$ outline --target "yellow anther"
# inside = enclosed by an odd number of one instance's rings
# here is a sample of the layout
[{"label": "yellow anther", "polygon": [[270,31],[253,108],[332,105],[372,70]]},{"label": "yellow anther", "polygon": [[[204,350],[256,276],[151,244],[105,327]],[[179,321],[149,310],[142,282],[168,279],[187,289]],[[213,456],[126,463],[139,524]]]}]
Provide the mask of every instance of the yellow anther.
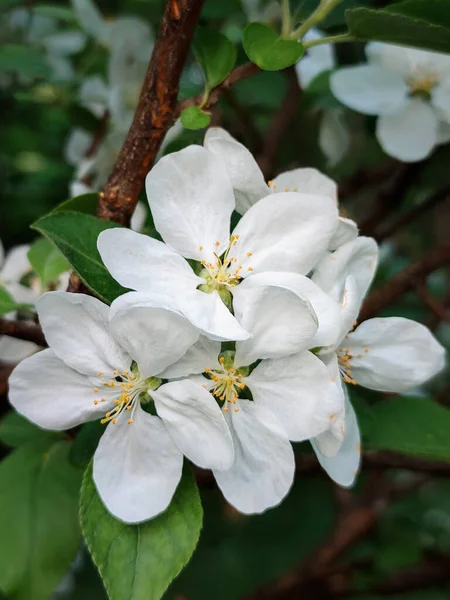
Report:
[{"label": "yellow anther", "polygon": [[95,393],[98,393],[99,389],[100,388],[94,387],[93,390]]},{"label": "yellow anther", "polygon": [[244,389],[246,387],[245,383],[241,382],[243,383],[239,383],[238,386],[240,389]]},{"label": "yellow anther", "polygon": [[100,378],[103,374],[103,372],[98,372],[98,374],[97,374]]},{"label": "yellow anther", "polygon": [[119,375],[119,371],[118,370],[114,370],[113,374],[116,376]]},{"label": "yellow anther", "polygon": [[131,406],[127,406],[126,409],[126,410],[131,411],[132,407]]},{"label": "yellow anther", "polygon": [[112,425],[113,423],[115,425],[117,422],[116,418],[115,420],[114,418],[112,421]]},{"label": "yellow anther", "polygon": [[130,373],[129,372],[128,370],[125,371],[124,372],[123,370],[122,375],[126,376]]},{"label": "yellow anther", "polygon": [[130,376],[129,380],[130,378],[130,381],[134,381],[135,380],[135,376],[131,375],[133,376]]},{"label": "yellow anther", "polygon": [[99,403],[98,400],[94,400],[94,405],[97,405]]},{"label": "yellow anther", "polygon": [[220,246],[220,242],[218,241],[216,241],[215,244],[216,247],[219,247]]},{"label": "yellow anther", "polygon": [[254,270],[253,269],[252,267],[248,267],[248,269],[246,269],[250,272]]},{"label": "yellow anther", "polygon": [[203,251],[203,246],[200,246],[199,249],[201,251]]},{"label": "yellow anther", "polygon": [[286,186],[284,189],[284,192],[288,192],[289,190]]},{"label": "yellow anther", "polygon": [[367,353],[369,352],[369,348],[365,347],[367,348],[364,348],[364,352]]},{"label": "yellow anther", "polygon": [[109,418],[111,415],[110,411],[109,413],[108,411],[105,416],[107,418]]},{"label": "yellow anther", "polygon": [[133,423],[133,419],[129,419],[128,422],[128,424],[132,424]]},{"label": "yellow anther", "polygon": [[228,412],[229,410],[227,406],[226,405],[223,409],[224,412]]},{"label": "yellow anther", "polygon": [[234,412],[238,412],[239,410],[238,406],[237,408],[236,406],[234,409]]},{"label": "yellow anther", "polygon": [[115,387],[115,382],[114,380],[110,380],[109,384],[108,384],[111,388]]},{"label": "yellow anther", "polygon": [[219,359],[219,363],[222,364],[224,363],[224,357],[220,357]]},{"label": "yellow anther", "polygon": [[252,253],[251,252],[247,252],[247,256],[250,257],[252,256]]},{"label": "yellow anther", "polygon": [[100,402],[104,403],[105,402],[105,398],[101,398]]},{"label": "yellow anther", "polygon": [[211,371],[211,369],[209,368],[205,368],[205,370],[204,370],[206,373],[210,373]]}]

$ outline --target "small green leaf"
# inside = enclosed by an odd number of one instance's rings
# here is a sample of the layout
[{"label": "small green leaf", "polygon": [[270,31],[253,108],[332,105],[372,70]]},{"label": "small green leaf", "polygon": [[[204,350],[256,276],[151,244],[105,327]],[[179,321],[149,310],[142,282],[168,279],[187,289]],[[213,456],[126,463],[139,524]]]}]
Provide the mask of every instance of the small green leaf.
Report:
[{"label": "small green leaf", "polygon": [[397,451],[407,454],[421,456],[438,460],[450,460],[450,410],[427,399],[414,397],[399,397],[379,402],[372,406],[363,417],[363,438],[368,449]]},{"label": "small green leaf", "polygon": [[195,57],[202,69],[204,74],[207,89],[211,89],[217,86],[224,81],[231,71],[235,63],[237,52],[235,46],[223,35],[219,32],[215,30],[203,27],[199,27],[196,32],[193,43],[193,50]]},{"label": "small green leaf", "polygon": [[211,119],[210,115],[209,115],[204,112],[197,106],[191,106],[184,109],[181,113],[181,123],[186,129],[195,130],[206,128],[209,124]]},{"label": "small green leaf", "polygon": [[406,1],[393,4],[386,7],[386,11],[414,18],[422,19],[443,27],[450,28],[450,3],[446,0],[426,0],[426,3],[422,0],[406,0]]},{"label": "small green leaf", "polygon": [[0,420],[0,442],[7,446],[15,448],[26,444],[43,440],[56,440],[61,437],[62,433],[41,429],[13,410]]},{"label": "small green leaf", "polygon": [[64,201],[58,205],[52,210],[52,214],[59,212],[68,211],[72,211],[95,215],[98,201],[98,193],[86,193]]},{"label": "small green leaf", "polygon": [[100,219],[90,215],[71,211],[52,213],[39,219],[32,227],[44,235],[55,244],[64,255],[86,285],[101,299],[106,302],[111,302],[120,295],[127,291],[113,279],[102,262],[97,247],[97,240],[101,231],[119,226],[118,224]]},{"label": "small green leaf", "polygon": [[168,509],[162,514],[149,521],[135,525],[128,525],[111,517],[99,497],[92,479],[92,466],[88,466],[83,481],[80,504],[80,517],[82,529],[90,552],[103,580],[110,600],[159,600],[170,583],[188,562],[197,544],[202,524],[202,510],[197,487],[190,469],[185,469],[177,490]]},{"label": "small green leaf", "polygon": [[47,286],[52,283],[57,282],[59,276],[70,269],[70,265],[66,259],[56,247],[48,239],[42,238],[36,241],[31,247],[27,255],[31,265],[40,278],[43,286]]},{"label": "small green leaf", "polygon": [[21,76],[33,78],[49,78],[51,74],[51,70],[49,65],[43,56],[40,56],[36,49],[18,44],[3,44],[0,48],[0,72],[12,73],[16,73]]},{"label": "small green leaf", "polygon": [[74,468],[68,460],[69,442],[42,440],[25,446],[14,451],[0,463],[0,574],[0,588],[7,596],[16,600],[47,600],[63,577],[76,556],[81,540],[77,501],[80,487],[82,471]]},{"label": "small green leaf", "polygon": [[349,29],[349,33],[359,40],[372,40],[420,48],[437,52],[450,53],[450,16],[448,10],[442,13],[442,19],[438,20],[437,6],[449,5],[445,2],[433,2],[430,6],[435,10],[418,10],[429,3],[421,0],[418,2],[410,2],[395,4],[384,10],[376,10],[365,8],[359,8],[346,11],[346,18]]},{"label": "small green leaf", "polygon": [[0,286],[0,315],[3,315],[13,311],[24,309],[25,310],[32,307],[30,306],[32,305],[16,303],[15,301],[8,291],[2,286]]},{"label": "small green leaf", "polygon": [[41,5],[33,6],[32,10],[34,13],[55,19],[71,23],[75,23],[76,21],[75,15],[71,9],[66,7],[53,5]]},{"label": "small green leaf", "polygon": [[85,469],[89,464],[98,445],[100,439],[105,430],[105,425],[98,421],[92,421],[83,424],[76,437],[71,447],[70,456],[70,461],[76,466]]},{"label": "small green leaf", "polygon": [[258,23],[250,23],[245,28],[243,34],[243,43],[244,49],[249,59],[263,70],[274,71],[281,70],[294,64],[304,55],[304,48],[302,44],[293,40],[285,40],[279,37],[272,29],[265,25]]}]

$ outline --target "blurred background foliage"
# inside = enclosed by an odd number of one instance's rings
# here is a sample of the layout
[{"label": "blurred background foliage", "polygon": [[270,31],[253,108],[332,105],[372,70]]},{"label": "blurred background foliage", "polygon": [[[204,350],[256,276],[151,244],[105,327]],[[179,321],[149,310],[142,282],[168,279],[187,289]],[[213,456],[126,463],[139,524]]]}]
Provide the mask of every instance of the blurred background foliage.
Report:
[{"label": "blurred background foliage", "polygon": [[[450,596],[450,481],[446,473],[415,475],[406,470],[394,469],[380,473],[375,467],[362,472],[357,488],[349,492],[337,491],[325,474],[313,468],[298,475],[293,490],[282,505],[261,516],[245,517],[228,506],[208,478],[199,477],[205,516],[203,532],[192,561],[166,592],[167,600],[234,600],[277,578],[308,556],[333,532],[339,516],[360,501],[373,500],[384,485],[394,485],[402,491],[379,509],[380,515],[354,545],[341,554],[334,569],[312,584],[312,598],[350,598],[372,600],[392,595],[401,600],[447,600]],[[241,82],[222,95],[212,122],[223,126],[258,156],[268,178],[286,169],[302,166],[316,167],[339,181],[341,210],[359,222],[361,232],[381,240],[381,263],[374,286],[382,285],[435,244],[447,242],[450,225],[450,145],[443,145],[425,161],[405,165],[384,154],[374,137],[374,120],[346,110],[342,115],[350,136],[349,148],[341,160],[331,165],[318,144],[319,125],[325,109],[344,109],[329,91],[327,74],[318,77],[306,91],[297,89],[294,68],[281,72],[265,72]],[[27,39],[27,31],[10,30],[11,11],[24,7],[31,14],[49,15],[56,18],[58,30],[79,29],[69,1],[53,1],[51,5],[33,1],[0,0],[0,236],[6,248],[36,238],[29,224],[67,198],[75,170],[64,157],[70,131],[77,126],[97,135],[101,121],[79,103],[77,93],[83,78],[107,70],[108,51],[92,38],[71,57],[73,76],[63,81],[52,81],[44,43]],[[106,597],[101,582],[85,548],[75,519],[70,541],[78,555],[64,577],[65,563],[47,566],[47,582],[34,573],[26,589],[18,582],[6,600],[40,600],[51,596],[55,600],[99,600]],[[429,424],[436,428],[435,437],[450,435],[443,414],[437,411],[424,426],[420,420],[420,406],[411,402],[411,420],[399,422],[391,404],[380,418],[383,401],[378,394],[359,388],[354,398],[367,448],[406,451],[398,435],[385,434],[381,443],[371,431],[376,417],[407,438],[414,429],[418,443],[432,447],[430,459],[450,459],[435,452]],[[450,350],[450,285],[447,269],[435,271],[426,282],[417,282],[423,293],[409,292],[382,314],[405,316],[427,324]],[[53,491],[43,486],[37,492],[35,478],[42,476],[44,461],[32,472],[24,472],[16,455],[16,496],[0,490],[1,524],[15,513],[14,496],[24,502],[24,536],[11,539],[0,525],[0,563],[7,564],[29,553],[29,529],[38,514],[35,501],[44,502]],[[238,47],[238,64],[247,61],[240,42],[244,26],[264,13],[270,3],[256,0],[206,0],[200,23],[221,31]],[[14,439],[9,438],[11,429],[0,426],[1,453],[6,457],[13,447],[53,461],[49,467],[56,469],[63,458],[62,439],[46,435],[18,419]],[[97,6],[109,21],[124,15],[138,15],[157,31],[164,0],[98,0]],[[421,399],[432,398],[446,407],[449,403],[450,375],[446,371],[416,395]],[[344,0],[321,27],[332,35],[342,29],[345,8],[364,5],[380,7],[388,2]],[[202,92],[201,76],[192,55],[181,83],[180,100]],[[357,43],[336,47],[340,64],[353,64],[363,59],[363,44]],[[183,131],[166,147],[165,152],[175,151],[190,143],[202,143],[203,131]],[[308,15],[317,3],[313,0],[291,0],[299,15]],[[51,544],[52,529],[42,532],[39,549]],[[82,471],[75,464],[73,478],[66,484],[74,486]],[[307,445],[298,445],[299,457],[308,456]],[[4,50],[13,43],[16,53],[13,57]],[[7,413],[7,403],[3,397],[0,412]],[[282,119],[286,111],[292,111],[288,122]],[[11,59],[18,65],[11,76]],[[58,504],[52,504],[51,511],[63,510]],[[27,557],[31,571],[34,557]]]}]

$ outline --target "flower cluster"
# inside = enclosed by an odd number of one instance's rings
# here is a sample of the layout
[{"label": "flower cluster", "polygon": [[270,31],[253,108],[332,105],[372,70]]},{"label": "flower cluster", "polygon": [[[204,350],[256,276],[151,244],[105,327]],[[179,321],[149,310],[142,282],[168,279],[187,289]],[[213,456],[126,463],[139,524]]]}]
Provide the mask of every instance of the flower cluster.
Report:
[{"label": "flower cluster", "polygon": [[359,427],[346,390],[356,383],[378,391],[403,392],[424,382],[443,368],[444,350],[425,326],[403,318],[377,318],[356,325],[359,309],[376,271],[378,250],[374,239],[359,237],[355,222],[338,215],[336,183],[310,167],[283,173],[267,184],[250,152],[220,128],[209,129],[203,146],[191,146],[162,158],[147,176],[146,191],[154,222],[162,241],[122,228],[107,229],[98,237],[98,250],[113,278],[131,291],[117,298],[109,307],[93,297],[54,291],[41,296],[36,306],[49,348],[22,361],[10,379],[10,402],[22,414],[45,429],[67,429],[98,418],[106,425],[93,460],[94,481],[108,511],[125,522],[139,522],[153,517],[166,509],[180,480],[184,455],[198,467],[211,469],[224,497],[241,513],[259,513],[280,503],[291,487],[296,467],[291,442],[310,440],[322,466],[335,482],[350,487],[360,466]]}]

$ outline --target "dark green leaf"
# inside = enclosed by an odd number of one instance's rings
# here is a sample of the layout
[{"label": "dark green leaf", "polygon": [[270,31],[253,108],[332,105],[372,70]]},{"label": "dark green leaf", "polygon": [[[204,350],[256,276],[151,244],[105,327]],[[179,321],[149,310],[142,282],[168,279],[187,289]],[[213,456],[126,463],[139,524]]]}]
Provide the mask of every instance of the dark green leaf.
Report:
[{"label": "dark green leaf", "polygon": [[34,6],[32,9],[34,13],[63,21],[72,23],[76,22],[75,15],[71,9],[63,6],[49,5],[43,5]]},{"label": "dark green leaf", "polygon": [[76,466],[85,469],[92,458],[101,436],[105,430],[105,425],[98,421],[93,421],[83,424],[76,437],[71,447],[70,456],[70,461]]},{"label": "dark green leaf", "polygon": [[386,11],[402,15],[425,20],[440,26],[450,28],[450,3],[446,0],[406,0],[406,1],[393,4],[385,8]]},{"label": "dark green leaf", "polygon": [[50,239],[61,251],[86,285],[101,299],[107,302],[111,302],[117,297],[127,291],[113,279],[102,262],[97,247],[97,240],[100,232],[110,228],[119,227],[116,223],[99,219],[90,215],[71,211],[52,213],[38,220],[32,227]]},{"label": "dark green leaf", "polygon": [[[450,53],[450,28],[447,24],[450,17],[443,18],[442,25],[427,18],[415,18],[420,11],[409,9],[412,16],[401,13],[403,3],[392,6],[390,10],[374,10],[366,8],[359,8],[346,11],[346,17],[350,34],[359,40],[374,40],[396,44],[416,47],[439,52]],[[435,17],[430,10],[429,16]],[[420,4],[426,4],[422,0]]]},{"label": "dark green leaf", "polygon": [[53,209],[52,213],[55,213],[65,211],[72,211],[95,215],[98,201],[98,193],[87,193],[67,200],[58,205]]},{"label": "dark green leaf", "polygon": [[0,286],[0,315],[2,315],[12,311],[16,310],[18,305],[14,300],[8,291],[4,287]]},{"label": "dark green leaf", "polygon": [[56,247],[48,239],[42,238],[36,241],[31,247],[27,255],[33,269],[39,276],[43,286],[47,286],[51,283],[56,282],[62,273],[69,270],[70,266],[66,259]]},{"label": "dark green leaf", "polygon": [[68,460],[69,444],[63,441],[56,442],[42,441],[15,450],[0,465],[0,586],[1,590],[15,600],[47,600],[66,572],[75,557],[81,541],[81,536],[78,520],[77,500],[81,481],[81,471],[71,466]]},{"label": "dark green leaf", "polygon": [[36,78],[49,78],[51,73],[50,67],[43,56],[40,56],[36,50],[30,47],[22,46],[18,44],[3,44],[0,48],[0,72],[15,73],[25,77]]},{"label": "dark green leaf", "polygon": [[187,129],[194,130],[206,128],[210,124],[211,117],[196,106],[191,106],[184,109],[181,113],[181,122],[183,126]]},{"label": "dark green leaf", "polygon": [[243,45],[246,53],[250,60],[259,66],[263,70],[275,71],[283,69],[294,64],[300,59],[304,52],[304,46],[297,41],[281,39],[272,29],[265,25],[258,23],[251,23],[246,26],[243,35]]},{"label": "dark green leaf", "polygon": [[235,46],[223,35],[219,32],[215,30],[203,27],[199,27],[196,32],[193,43],[193,49],[195,57],[202,69],[204,74],[207,89],[212,89],[221,83],[230,73],[235,63],[237,54]]},{"label": "dark green leaf", "polygon": [[36,442],[43,440],[56,440],[61,437],[61,433],[41,429],[14,411],[10,411],[0,422],[0,442],[9,447],[19,447],[29,443]]},{"label": "dark green leaf", "polygon": [[398,451],[407,454],[427,457],[431,459],[450,460],[450,410],[427,399],[414,397],[399,397],[376,403],[364,416],[363,433],[365,444],[369,449]]},{"label": "dark green leaf", "polygon": [[104,582],[110,600],[159,600],[170,583],[187,563],[196,547],[202,523],[202,509],[196,484],[191,472],[185,470],[181,481],[169,507],[163,514],[147,522],[136,525],[128,525],[113,518],[107,511],[99,497],[92,479],[92,466],[86,470],[82,486],[80,516],[83,532],[90,552]]}]

